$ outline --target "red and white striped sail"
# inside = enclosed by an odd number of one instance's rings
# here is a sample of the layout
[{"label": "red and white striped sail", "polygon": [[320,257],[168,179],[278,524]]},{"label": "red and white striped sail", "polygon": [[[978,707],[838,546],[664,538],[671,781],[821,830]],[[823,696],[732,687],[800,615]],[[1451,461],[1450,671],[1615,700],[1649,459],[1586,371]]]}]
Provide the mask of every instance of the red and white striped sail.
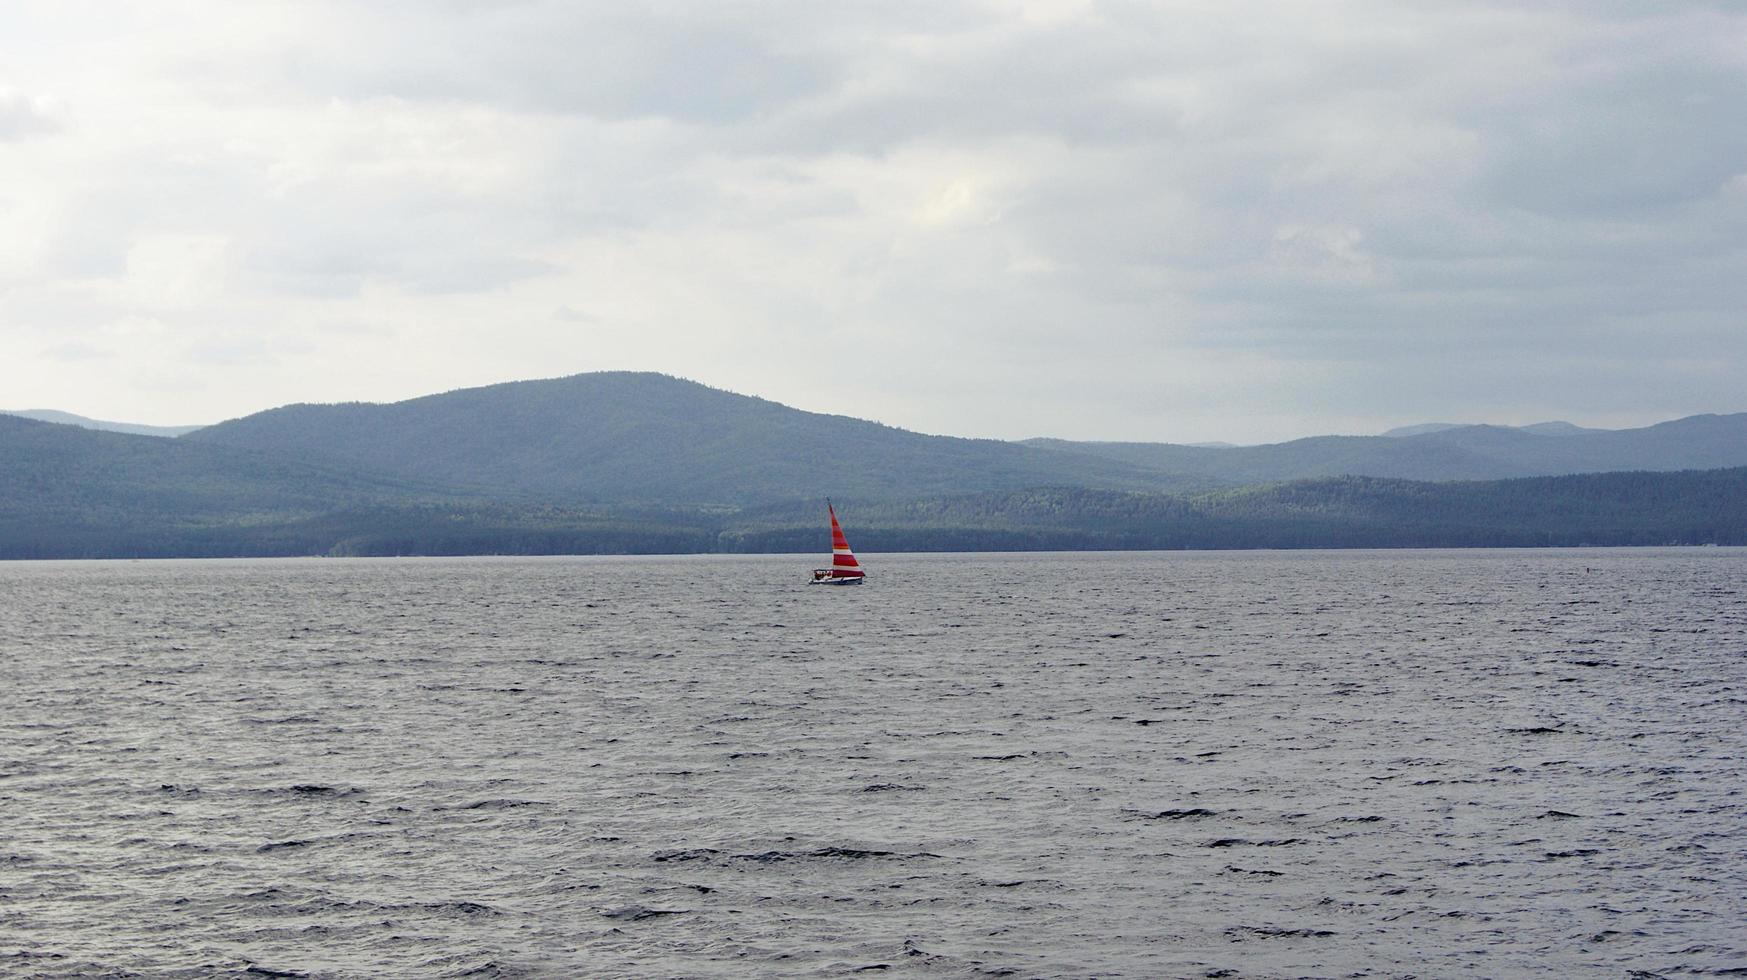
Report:
[{"label": "red and white striped sail", "polygon": [[832,536],[832,559],[831,578],[862,578],[865,574],[856,557],[849,546],[835,514],[834,509],[828,502]]}]

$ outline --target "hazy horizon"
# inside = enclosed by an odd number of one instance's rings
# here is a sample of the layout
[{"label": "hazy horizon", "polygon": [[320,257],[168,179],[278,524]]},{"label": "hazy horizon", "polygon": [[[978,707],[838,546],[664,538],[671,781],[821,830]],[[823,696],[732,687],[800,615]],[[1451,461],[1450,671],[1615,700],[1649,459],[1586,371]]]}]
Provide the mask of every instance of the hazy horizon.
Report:
[{"label": "hazy horizon", "polygon": [[[1318,436],[1379,436],[1399,429],[1428,426],[1494,425],[1504,427],[1524,427],[1542,424],[1569,423],[1600,430],[1640,428],[1691,416],[1677,416],[1653,419],[1633,425],[1591,426],[1565,418],[1558,419],[1548,418],[1508,422],[1428,420],[1403,421],[1375,431],[1331,432],[1306,433],[1283,439],[1242,442],[1214,438],[1194,440],[1104,438],[1095,435],[1078,437],[1073,441],[1104,442],[1147,442],[1183,445],[1225,445],[1237,447],[1266,445]],[[0,413],[27,416],[31,413],[48,413],[71,416],[102,425],[131,426],[168,429],[185,428],[190,429],[201,428],[242,417],[235,416],[207,421],[171,423],[144,422],[134,419],[103,418],[63,408],[32,406],[27,408],[0,408]],[[442,392],[427,392],[393,400],[351,399],[341,402],[318,402],[303,400],[285,404],[387,404],[447,393],[460,389],[450,389]],[[735,394],[775,401],[755,392],[735,391],[697,379],[668,376]],[[1052,433],[1035,433],[1028,436],[1013,437],[1004,441],[1024,441],[1028,439],[1063,439],[1070,438]],[[990,438],[956,432],[909,429],[923,434],[971,438]],[[528,378],[469,387],[483,387],[527,381],[554,380],[568,376],[560,375],[547,378]],[[854,413],[824,411],[797,405],[786,405],[803,411],[857,417]],[[1691,413],[1695,415],[1710,414],[1736,414],[1728,411],[1713,413]],[[265,406],[264,411],[285,405]],[[660,374],[664,372],[629,372]]]}]

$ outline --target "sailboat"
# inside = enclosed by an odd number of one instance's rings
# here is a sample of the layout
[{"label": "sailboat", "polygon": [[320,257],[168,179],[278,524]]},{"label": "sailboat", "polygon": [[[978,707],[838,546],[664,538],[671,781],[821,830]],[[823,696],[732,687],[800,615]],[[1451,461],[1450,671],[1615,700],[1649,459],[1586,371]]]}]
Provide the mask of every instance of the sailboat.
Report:
[{"label": "sailboat", "polygon": [[847,585],[860,585],[865,577],[865,573],[848,544],[831,504],[827,501],[832,537],[832,564],[830,568],[814,569],[810,584]]}]

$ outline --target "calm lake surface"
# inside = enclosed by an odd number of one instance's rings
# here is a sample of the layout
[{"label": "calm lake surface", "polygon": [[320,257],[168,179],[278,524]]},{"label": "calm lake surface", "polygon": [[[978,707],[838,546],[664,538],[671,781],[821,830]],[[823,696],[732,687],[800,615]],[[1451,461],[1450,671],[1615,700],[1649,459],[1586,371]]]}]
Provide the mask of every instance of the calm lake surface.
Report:
[{"label": "calm lake surface", "polygon": [[224,971],[317,976],[827,976],[855,972],[1015,977],[1692,976],[1747,970],[1747,549],[867,556],[869,585],[843,589],[803,585],[816,557],[757,557],[0,563],[0,975],[205,976]]}]

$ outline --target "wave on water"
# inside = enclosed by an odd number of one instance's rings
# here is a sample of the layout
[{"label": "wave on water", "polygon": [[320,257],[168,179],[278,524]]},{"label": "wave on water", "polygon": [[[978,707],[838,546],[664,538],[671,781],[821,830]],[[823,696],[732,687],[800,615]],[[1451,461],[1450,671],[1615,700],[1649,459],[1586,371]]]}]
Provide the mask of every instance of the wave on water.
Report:
[{"label": "wave on water", "polygon": [[994,577],[975,556],[883,556],[877,583],[820,596],[792,558],[93,563],[0,565],[0,637],[56,638],[1,648],[0,975],[79,977],[1010,976],[1014,977],[1481,976],[1747,976],[1747,832],[1747,614],[1732,583],[1747,580],[1747,550],[1010,555]]}]

